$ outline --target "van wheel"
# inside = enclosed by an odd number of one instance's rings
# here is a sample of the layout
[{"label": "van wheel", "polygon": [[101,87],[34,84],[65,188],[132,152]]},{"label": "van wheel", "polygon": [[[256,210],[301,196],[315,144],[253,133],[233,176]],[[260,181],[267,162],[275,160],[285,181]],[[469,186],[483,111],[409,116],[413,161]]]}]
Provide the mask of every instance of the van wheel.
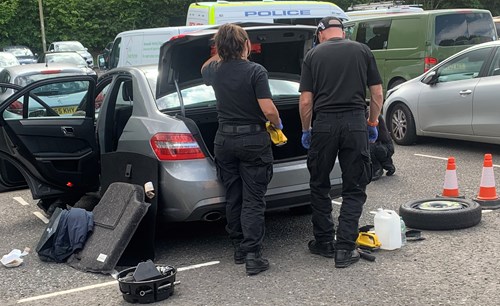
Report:
[{"label": "van wheel", "polygon": [[482,214],[481,206],[476,202],[468,199],[454,198],[433,198],[431,199],[424,199],[408,202],[400,206],[399,213],[407,226],[411,228],[430,230],[447,230],[468,228],[478,224],[481,220]]},{"label": "van wheel", "polygon": [[388,89],[391,89],[407,81],[404,79],[397,79],[395,80],[390,84]]},{"label": "van wheel", "polygon": [[400,145],[409,145],[413,144],[417,140],[416,131],[414,119],[412,113],[406,105],[402,103],[397,103],[391,110],[389,114],[388,127],[392,137],[395,142]]}]

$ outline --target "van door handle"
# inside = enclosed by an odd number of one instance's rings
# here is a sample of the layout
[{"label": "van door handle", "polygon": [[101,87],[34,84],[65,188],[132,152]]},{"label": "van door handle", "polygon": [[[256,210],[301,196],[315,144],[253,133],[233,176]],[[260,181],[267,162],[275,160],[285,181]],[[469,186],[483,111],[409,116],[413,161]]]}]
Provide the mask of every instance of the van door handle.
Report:
[{"label": "van door handle", "polygon": [[74,135],[74,131],[73,127],[63,126],[62,125],[61,129],[64,135],[64,136],[73,137]]},{"label": "van door handle", "polygon": [[472,92],[472,90],[463,90],[458,93],[462,96],[470,95]]}]

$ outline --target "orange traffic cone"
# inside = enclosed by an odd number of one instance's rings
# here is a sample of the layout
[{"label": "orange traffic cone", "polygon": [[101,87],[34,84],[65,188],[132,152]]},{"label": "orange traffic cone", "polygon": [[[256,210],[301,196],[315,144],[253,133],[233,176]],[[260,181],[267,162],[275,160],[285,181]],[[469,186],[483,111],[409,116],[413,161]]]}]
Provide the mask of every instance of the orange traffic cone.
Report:
[{"label": "orange traffic cone", "polygon": [[447,197],[464,198],[464,196],[459,194],[458,184],[456,170],[456,166],[455,159],[454,157],[450,157],[449,156],[446,170],[444,183],[443,190],[442,194],[437,196],[438,197]]},{"label": "orange traffic cone", "polygon": [[492,156],[491,154],[485,154],[484,159],[482,174],[479,193],[476,199],[473,199],[481,205],[483,209],[495,209],[500,208],[500,201],[496,192]]}]

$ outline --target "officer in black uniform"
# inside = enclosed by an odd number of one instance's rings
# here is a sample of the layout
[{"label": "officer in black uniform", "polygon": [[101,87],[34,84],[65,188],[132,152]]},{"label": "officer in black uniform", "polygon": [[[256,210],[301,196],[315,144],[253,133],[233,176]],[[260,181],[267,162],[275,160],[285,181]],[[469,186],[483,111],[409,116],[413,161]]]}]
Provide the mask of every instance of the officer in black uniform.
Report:
[{"label": "officer in black uniform", "polygon": [[394,146],[385,123],[385,121],[381,115],[378,119],[379,120],[378,131],[378,138],[374,143],[370,143],[370,148],[371,158],[373,169],[372,181],[378,180],[383,174],[386,169],[386,176],[392,176],[395,172],[395,167],[393,162],[392,157],[394,153]]},{"label": "officer in black uniform", "polygon": [[[308,246],[311,253],[335,259],[335,266],[339,268],[346,267],[359,260],[359,254],[355,249],[355,244],[358,234],[358,225],[364,203],[367,197],[365,192],[366,186],[371,180],[371,168],[369,142],[374,142],[377,137],[377,121],[383,101],[381,79],[373,55],[367,46],[344,38],[342,21],[334,17],[325,17],[319,22],[316,34],[316,46],[309,51],[304,59],[299,90],[301,94],[299,107],[303,130],[302,143],[305,148],[309,149],[307,165],[311,176],[310,180],[313,230],[315,240],[310,241]],[[331,199],[329,194],[331,186],[329,176],[338,155],[343,182],[342,193],[343,201],[340,210],[335,242],[335,235]],[[371,98],[368,120],[366,116],[366,87],[370,88]],[[313,115],[315,120],[311,126]]]},{"label": "officer in black uniform", "polygon": [[251,44],[247,33],[239,26],[232,24],[223,24],[215,36],[215,46],[218,53],[204,63],[201,70],[205,83],[212,86],[216,96],[219,127],[214,142],[214,150],[218,175],[226,190],[226,212],[227,224],[226,229],[235,247],[234,258],[236,264],[246,263],[246,272],[250,275],[257,274],[269,268],[269,262],[261,256],[261,247],[265,231],[265,221],[264,216],[266,205],[264,198],[268,184],[272,178],[273,160],[270,137],[265,128],[266,121],[270,121],[277,128],[283,129],[278,112],[273,102],[268,80],[267,70],[262,66],[248,60],[251,50]]}]

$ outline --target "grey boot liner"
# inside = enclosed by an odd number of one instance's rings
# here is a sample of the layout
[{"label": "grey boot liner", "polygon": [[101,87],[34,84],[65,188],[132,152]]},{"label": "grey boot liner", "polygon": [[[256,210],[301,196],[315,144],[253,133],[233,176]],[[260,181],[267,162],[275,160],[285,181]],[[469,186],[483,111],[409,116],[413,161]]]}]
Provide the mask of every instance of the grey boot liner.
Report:
[{"label": "grey boot liner", "polygon": [[87,272],[98,272],[106,274],[111,274],[116,265],[139,225],[142,219],[146,214],[150,205],[144,201],[144,191],[142,186],[125,183],[117,182],[111,184],[93,211],[95,224],[94,231],[85,244],[84,248],[79,252],[72,255],[66,262],[74,268]]}]

